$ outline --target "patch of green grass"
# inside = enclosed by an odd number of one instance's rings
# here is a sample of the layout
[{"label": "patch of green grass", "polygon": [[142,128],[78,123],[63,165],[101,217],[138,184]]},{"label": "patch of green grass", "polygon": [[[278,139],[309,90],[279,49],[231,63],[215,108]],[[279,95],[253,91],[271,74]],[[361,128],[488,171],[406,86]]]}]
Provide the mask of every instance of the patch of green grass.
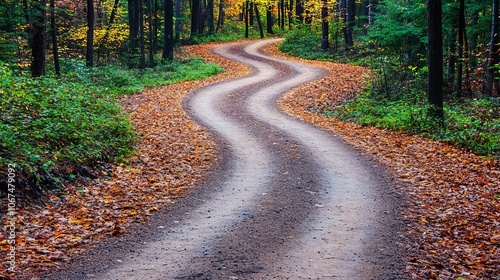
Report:
[{"label": "patch of green grass", "polygon": [[298,25],[297,27],[285,35],[285,39],[279,46],[279,50],[290,55],[295,56],[306,59],[319,60],[332,60],[333,56],[329,50],[321,50],[321,31],[314,25]]},{"label": "patch of green grass", "polygon": [[[200,58],[162,63],[154,68],[142,69],[128,69],[115,65],[111,65],[90,69],[84,66],[84,62],[71,60],[63,61],[62,68],[64,75],[58,78],[52,75],[34,79],[26,73],[14,73],[9,66],[0,62],[0,170],[6,170],[7,165],[16,163],[21,181],[17,187],[22,188],[20,184],[45,187],[55,186],[63,179],[75,178],[82,166],[94,167],[110,161],[118,161],[133,154],[133,144],[138,138],[128,117],[117,103],[117,96],[134,93],[149,87],[154,87],[181,81],[199,79],[213,75],[222,71],[218,66],[206,63]],[[0,183],[6,179],[0,177]]]},{"label": "patch of green grass", "polygon": [[335,108],[325,111],[326,115],[344,120],[377,127],[422,134],[430,138],[456,144],[482,155],[500,157],[500,117],[499,113],[500,103],[499,98],[465,100],[453,102],[447,102],[444,109],[445,113],[445,120],[443,125],[436,122],[427,113],[430,108],[423,98],[411,98],[407,96],[401,96],[397,98],[389,98],[367,92],[356,99],[347,102]]}]

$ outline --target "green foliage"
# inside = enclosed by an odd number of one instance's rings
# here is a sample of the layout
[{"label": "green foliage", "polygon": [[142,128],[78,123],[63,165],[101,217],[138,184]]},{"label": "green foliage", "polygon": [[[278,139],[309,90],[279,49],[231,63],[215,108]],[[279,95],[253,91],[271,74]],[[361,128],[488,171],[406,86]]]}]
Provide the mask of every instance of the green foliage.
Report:
[{"label": "green foliage", "polygon": [[479,154],[491,156],[500,157],[500,116],[498,110],[500,102],[497,98],[469,100],[448,104],[444,109],[446,118],[444,124],[437,123],[428,115],[429,106],[426,102],[424,94],[410,94],[393,98],[378,94],[371,90],[358,98],[347,102],[325,113],[330,116],[349,121],[354,121],[363,125],[367,125],[390,129],[422,134],[433,139],[449,142],[474,151]]},{"label": "green foliage", "polygon": [[299,57],[307,59],[324,60],[332,60],[332,55],[329,51],[321,50],[321,31],[318,25],[309,25],[305,24],[303,25],[299,25],[288,33],[286,34],[285,39],[279,46],[279,50],[288,54]]},{"label": "green foliage", "polygon": [[150,87],[163,85],[185,80],[198,79],[212,75],[221,71],[219,67],[211,64],[207,64],[202,60],[198,58],[164,63],[153,69],[146,69],[142,71],[136,69],[130,70],[114,65],[92,69],[85,67],[83,61],[62,60],[63,73],[68,73],[57,80],[54,75],[33,79],[24,73],[14,73],[8,65],[0,64],[0,140],[0,169],[5,169],[8,163],[15,163],[23,175],[25,184],[40,185],[48,187],[57,185],[61,178],[70,179],[76,177],[82,166],[98,166],[103,161],[121,160],[133,153],[133,144],[137,137],[128,118],[117,103],[116,96],[132,93]]}]

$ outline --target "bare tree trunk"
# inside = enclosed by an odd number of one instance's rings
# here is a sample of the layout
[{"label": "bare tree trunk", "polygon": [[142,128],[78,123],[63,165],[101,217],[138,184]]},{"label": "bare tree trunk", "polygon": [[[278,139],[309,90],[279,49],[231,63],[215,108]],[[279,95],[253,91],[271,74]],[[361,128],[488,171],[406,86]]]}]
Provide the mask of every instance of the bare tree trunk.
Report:
[{"label": "bare tree trunk", "polygon": [[181,19],[181,0],[175,0],[175,40],[180,40],[181,28],[182,28]]},{"label": "bare tree trunk", "polygon": [[200,7],[200,0],[192,0],[191,19],[191,37],[193,37],[197,33],[199,25]]},{"label": "bare tree trunk", "polygon": [[216,32],[218,32],[222,27],[224,23],[224,18],[225,14],[224,9],[224,0],[220,0],[219,7],[219,11],[217,23]]},{"label": "bare tree trunk", "polygon": [[93,67],[94,65],[94,34],[95,16],[94,5],[93,0],[87,0],[87,21],[88,27],[87,36],[86,57],[86,66],[89,67]]},{"label": "bare tree trunk", "polygon": [[143,70],[146,66],[146,60],[145,55],[146,57],[145,50],[145,37],[144,16],[144,8],[142,4],[142,0],[138,0],[139,14],[139,27],[140,33],[139,37],[140,49],[140,63],[139,68]]},{"label": "bare tree trunk", "polygon": [[266,13],[266,21],[267,33],[270,34],[274,34],[273,30],[272,28],[274,24],[273,21],[273,17],[271,11],[271,7],[269,6],[267,6]]},{"label": "bare tree trunk", "polygon": [[326,51],[329,47],[329,31],[328,12],[328,5],[327,0],[322,0],[321,5],[322,3],[321,10],[322,30],[322,37],[321,48]]},{"label": "bare tree trunk", "polygon": [[443,111],[443,70],[442,29],[442,4],[441,0],[428,0],[427,6],[428,22],[428,69],[429,67],[428,76],[428,94],[427,92],[428,102],[433,106],[431,114],[441,120],[444,118]]},{"label": "bare tree trunk", "polygon": [[148,57],[149,61],[148,66],[150,67],[154,67],[154,46],[153,41],[154,37],[153,30],[153,9],[152,0],[147,0],[148,18],[148,39],[149,43],[148,52]]},{"label": "bare tree trunk", "polygon": [[55,7],[54,0],[50,0],[51,14],[52,43],[53,49],[53,55],[55,70],[57,76],[60,76],[60,68],[59,57],[57,41],[57,30],[55,16]]},{"label": "bare tree trunk", "polygon": [[244,11],[245,23],[245,38],[249,38],[249,2],[250,1],[246,0],[244,5],[245,7]]},{"label": "bare tree trunk", "polygon": [[37,77],[45,75],[46,69],[46,27],[45,29],[46,21],[46,14],[45,10],[46,4],[46,0],[42,0],[39,2],[35,2],[35,13],[33,17],[32,26],[33,37],[32,42],[32,59],[31,68],[33,77]]},{"label": "bare tree trunk", "polygon": [[493,0],[492,9],[492,25],[488,56],[487,73],[486,96],[492,96],[498,94],[499,84],[498,80],[495,74],[497,71],[493,67],[498,64],[499,61],[498,48],[499,39],[498,41],[499,16],[500,0]]},{"label": "bare tree trunk", "polygon": [[260,33],[260,38],[264,38],[264,35],[262,22],[260,16],[260,15],[257,4],[255,3],[254,5],[256,18],[258,25]]},{"label": "bare tree trunk", "polygon": [[165,21],[164,27],[165,31],[164,38],[164,45],[162,57],[164,59],[173,60],[174,39],[173,32],[174,25],[173,20],[173,13],[174,5],[173,0],[165,0],[165,7],[164,11]]},{"label": "bare tree trunk", "polygon": [[458,64],[457,73],[456,96],[461,98],[463,89],[463,74],[464,44],[465,22],[465,9],[464,0],[460,0],[459,17],[458,40]]}]

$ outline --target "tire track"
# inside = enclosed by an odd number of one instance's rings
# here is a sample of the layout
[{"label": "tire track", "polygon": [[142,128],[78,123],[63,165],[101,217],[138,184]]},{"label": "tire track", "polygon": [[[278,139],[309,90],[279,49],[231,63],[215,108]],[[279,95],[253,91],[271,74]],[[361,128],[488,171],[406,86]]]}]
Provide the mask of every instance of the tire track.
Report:
[{"label": "tire track", "polygon": [[184,105],[195,119],[213,132],[220,141],[222,160],[218,173],[211,176],[191,198],[191,203],[177,206],[170,216],[162,221],[164,230],[151,242],[134,245],[134,249],[120,255],[120,262],[85,277],[92,279],[338,279],[394,279],[399,277],[398,254],[394,241],[395,233],[389,228],[397,226],[397,208],[393,207],[397,198],[389,192],[390,181],[383,171],[375,167],[350,147],[326,132],[284,115],[274,107],[279,95],[301,84],[322,77],[323,70],[305,65],[271,58],[259,53],[257,49],[275,40],[264,40],[245,44],[226,44],[214,51],[221,56],[250,65],[255,70],[250,76],[206,86],[191,94]]}]

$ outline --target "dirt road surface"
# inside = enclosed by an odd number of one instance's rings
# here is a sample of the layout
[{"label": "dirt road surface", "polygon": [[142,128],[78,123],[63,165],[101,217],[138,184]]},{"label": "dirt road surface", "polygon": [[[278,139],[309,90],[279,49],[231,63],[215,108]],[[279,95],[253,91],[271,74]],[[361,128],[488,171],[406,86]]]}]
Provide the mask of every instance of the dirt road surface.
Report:
[{"label": "dirt road surface", "polygon": [[311,125],[291,118],[277,109],[276,101],[280,95],[301,84],[313,81],[324,74],[322,69],[269,57],[259,52],[259,48],[274,41],[263,40],[249,43],[231,43],[222,45],[214,50],[218,55],[250,65],[255,70],[250,76],[214,84],[198,89],[186,98],[185,107],[192,117],[205,126],[217,137],[220,152],[217,166],[208,174],[206,180],[186,197],[163,210],[146,225],[137,226],[132,233],[102,245],[72,263],[73,269],[67,269],[53,277],[63,279],[401,279],[404,261],[398,245],[401,226],[399,197],[388,174],[374,162],[333,135]]}]

